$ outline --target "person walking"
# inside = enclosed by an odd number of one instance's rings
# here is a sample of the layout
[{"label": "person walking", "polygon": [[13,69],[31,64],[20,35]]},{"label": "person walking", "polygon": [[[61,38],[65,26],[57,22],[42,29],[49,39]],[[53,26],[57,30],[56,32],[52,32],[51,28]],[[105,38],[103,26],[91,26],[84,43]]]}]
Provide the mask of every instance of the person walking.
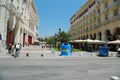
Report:
[{"label": "person walking", "polygon": [[15,53],[14,58],[18,57],[18,53],[20,53],[20,45],[19,42],[16,46],[16,50]]},{"label": "person walking", "polygon": [[20,52],[20,46],[19,42],[16,46],[16,53],[19,52]]},{"label": "person walking", "polygon": [[15,52],[14,54],[15,50],[15,46],[13,45],[12,45],[12,56],[14,56]]},{"label": "person walking", "polygon": [[8,54],[11,54],[12,46],[12,44],[9,44],[8,47]]}]

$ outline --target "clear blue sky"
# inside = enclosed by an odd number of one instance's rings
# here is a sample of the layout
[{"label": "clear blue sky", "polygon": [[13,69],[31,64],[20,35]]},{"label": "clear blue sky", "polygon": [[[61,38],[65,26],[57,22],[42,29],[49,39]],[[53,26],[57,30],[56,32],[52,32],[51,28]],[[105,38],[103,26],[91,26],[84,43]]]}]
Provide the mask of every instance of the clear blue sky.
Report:
[{"label": "clear blue sky", "polygon": [[88,0],[35,0],[36,7],[39,15],[39,29],[38,31],[39,37],[46,37],[55,35],[55,33],[58,33],[58,29],[61,28],[61,32],[62,31],[68,32],[68,31],[70,27],[70,19],[73,15],[74,14],[80,9],[80,7],[84,5],[84,3]]}]

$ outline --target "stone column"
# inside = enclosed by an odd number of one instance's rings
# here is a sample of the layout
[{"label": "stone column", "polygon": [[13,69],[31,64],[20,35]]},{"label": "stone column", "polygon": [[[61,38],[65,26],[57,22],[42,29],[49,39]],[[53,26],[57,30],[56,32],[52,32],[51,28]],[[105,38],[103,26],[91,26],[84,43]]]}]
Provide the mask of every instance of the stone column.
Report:
[{"label": "stone column", "polygon": [[20,42],[23,47],[23,31],[24,30],[20,29]]},{"label": "stone column", "polygon": [[20,30],[19,25],[16,31],[14,32],[16,32],[15,35],[16,33],[15,38],[15,43],[20,43]]},{"label": "stone column", "polygon": [[13,41],[14,36],[12,35],[14,34],[13,31],[15,27],[16,19],[16,17],[14,15],[10,14],[9,22],[9,26],[6,27],[9,27],[10,31],[9,37],[10,35],[9,42],[10,44],[14,44]]},{"label": "stone column", "polygon": [[102,32],[102,41],[106,41],[105,36],[105,32]]}]

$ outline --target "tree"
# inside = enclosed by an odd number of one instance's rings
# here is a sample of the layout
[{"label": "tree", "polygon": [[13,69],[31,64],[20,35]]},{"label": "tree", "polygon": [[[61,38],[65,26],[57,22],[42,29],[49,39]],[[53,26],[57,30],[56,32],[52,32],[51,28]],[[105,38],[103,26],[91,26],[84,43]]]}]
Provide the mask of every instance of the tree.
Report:
[{"label": "tree", "polygon": [[44,41],[44,39],[39,37],[38,40],[40,41]]},{"label": "tree", "polygon": [[71,37],[70,34],[63,31],[60,33],[59,32],[58,39],[61,43],[66,42],[68,42],[69,41]]},{"label": "tree", "polygon": [[47,38],[47,42],[48,44],[52,44],[52,46],[55,42],[55,37],[54,36],[52,37]]}]

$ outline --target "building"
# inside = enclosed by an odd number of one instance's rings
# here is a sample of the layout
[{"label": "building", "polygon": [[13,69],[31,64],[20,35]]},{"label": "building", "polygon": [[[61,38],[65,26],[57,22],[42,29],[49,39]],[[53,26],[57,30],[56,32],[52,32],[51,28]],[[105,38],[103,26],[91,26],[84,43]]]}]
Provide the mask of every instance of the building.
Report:
[{"label": "building", "polygon": [[69,33],[72,35],[73,39],[89,39],[87,38],[92,39],[97,39],[105,41],[110,41],[118,39],[120,39],[120,0],[88,0],[75,14],[71,17],[70,21],[71,27],[70,25]]},{"label": "building", "polygon": [[28,45],[30,45],[37,40],[38,36],[38,15],[34,2],[34,0],[0,0],[0,36],[3,43],[8,44],[15,44],[19,43],[23,46],[30,44]]}]

